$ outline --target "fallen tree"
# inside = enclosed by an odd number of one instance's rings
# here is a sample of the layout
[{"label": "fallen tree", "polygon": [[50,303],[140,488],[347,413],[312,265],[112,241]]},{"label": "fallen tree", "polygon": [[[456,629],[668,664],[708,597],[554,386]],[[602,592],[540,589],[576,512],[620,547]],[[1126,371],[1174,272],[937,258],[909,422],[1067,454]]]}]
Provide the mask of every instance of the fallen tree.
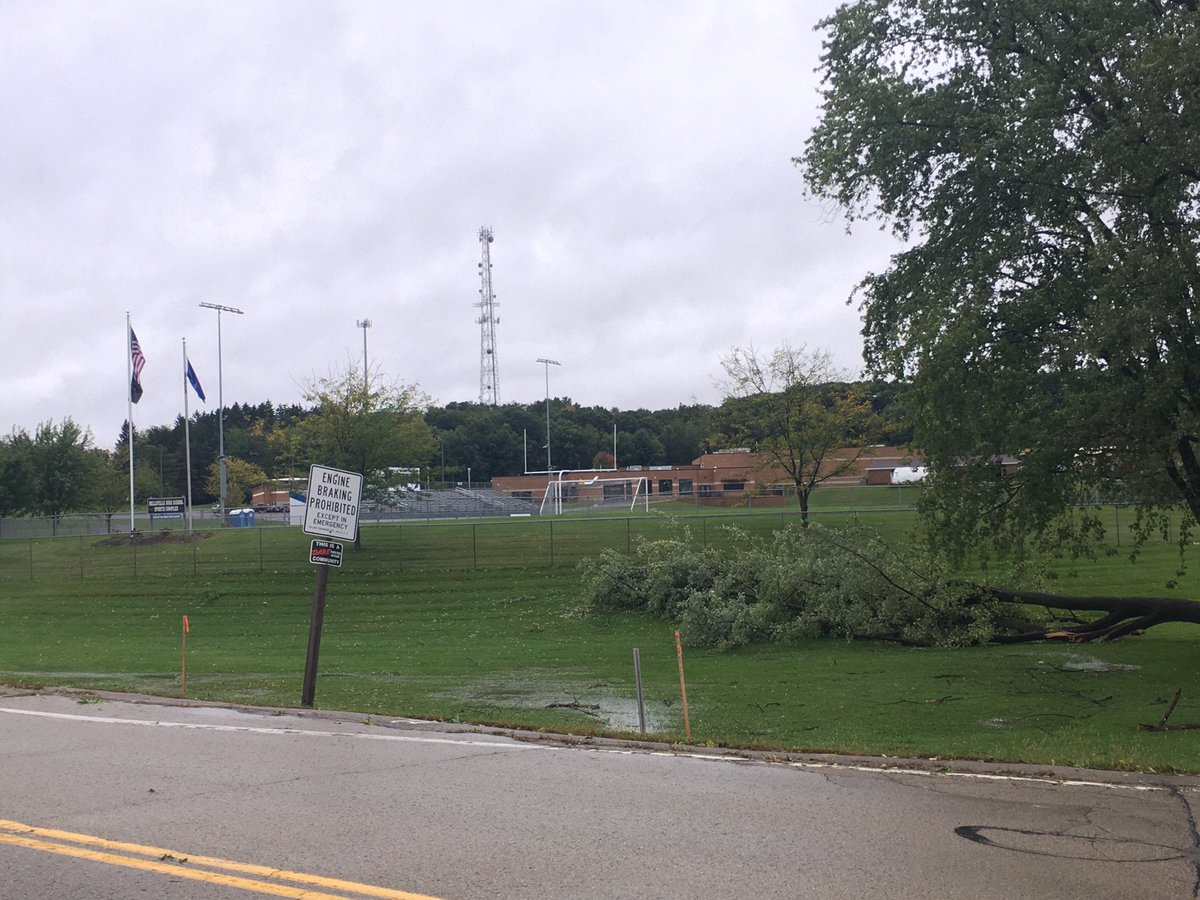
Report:
[{"label": "fallen tree", "polygon": [[684,640],[693,645],[727,648],[744,644],[821,637],[887,641],[916,646],[956,646],[1053,640],[1080,642],[1113,640],[1167,622],[1200,623],[1200,602],[1170,597],[1101,596],[1083,597],[1005,586],[1036,580],[1029,566],[998,572],[997,585],[964,578],[922,544],[891,545],[878,534],[863,527],[832,529],[814,525],[778,531],[768,540],[733,531],[733,540],[726,549],[698,546],[684,527],[675,538],[640,543],[631,555],[606,551],[582,564],[586,597],[593,610],[640,610],[677,623]]}]

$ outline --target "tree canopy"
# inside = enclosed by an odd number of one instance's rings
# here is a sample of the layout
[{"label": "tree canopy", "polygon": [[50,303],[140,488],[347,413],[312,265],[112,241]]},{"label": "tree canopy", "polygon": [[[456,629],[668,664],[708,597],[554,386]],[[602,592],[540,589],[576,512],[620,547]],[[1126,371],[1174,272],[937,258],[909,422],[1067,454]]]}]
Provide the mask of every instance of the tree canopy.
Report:
[{"label": "tree canopy", "polygon": [[[254,489],[267,483],[268,479],[266,474],[259,466],[236,457],[227,457],[226,462],[227,495],[229,506],[235,508],[242,506],[250,501]],[[220,496],[220,461],[214,461],[209,467],[204,484],[204,489],[214,496]]]},{"label": "tree canopy", "polygon": [[96,500],[96,480],[107,455],[92,446],[92,435],[68,418],[59,423],[47,422],[40,424],[32,438],[24,429],[14,429],[7,438],[0,438],[0,518],[26,513],[55,518],[69,512],[85,508]]},{"label": "tree canopy", "polygon": [[32,440],[25,430],[14,429],[7,438],[0,440],[0,517],[6,517],[32,510],[36,506],[32,460]]},{"label": "tree canopy", "polygon": [[723,407],[728,423],[728,436],[733,445],[745,444],[765,455],[766,465],[784,470],[795,485],[803,522],[808,520],[809,499],[813,490],[824,482],[857,470],[860,457],[867,452],[878,425],[870,402],[859,385],[848,384],[849,374],[835,367],[829,351],[783,344],[765,357],[752,348],[736,348],[721,361],[726,377],[722,386],[727,398]]},{"label": "tree canopy", "polygon": [[363,474],[365,494],[379,500],[391,485],[407,479],[398,475],[396,469],[420,467],[431,457],[434,444],[431,432],[422,415],[428,399],[414,386],[389,384],[380,377],[368,385],[357,371],[351,370],[316,381],[306,389],[306,397],[314,411],[298,425],[300,441],[307,449],[307,456],[315,461]]},{"label": "tree canopy", "polygon": [[[1025,535],[1086,535],[1090,522],[1070,510],[1093,490],[1128,499],[1144,510],[1179,507],[1194,522],[1200,515],[1200,337],[1198,234],[1200,227],[1200,23],[1194,0],[1022,0],[949,4],[936,0],[857,0],[825,20],[823,114],[798,162],[814,195],[842,206],[850,220],[881,216],[907,244],[886,269],[860,283],[866,358],[875,375],[909,382],[903,401],[933,471],[932,522],[961,548],[987,532],[1020,542]],[[1010,478],[997,478],[995,460],[1001,453],[1020,456],[1020,470]]]}]

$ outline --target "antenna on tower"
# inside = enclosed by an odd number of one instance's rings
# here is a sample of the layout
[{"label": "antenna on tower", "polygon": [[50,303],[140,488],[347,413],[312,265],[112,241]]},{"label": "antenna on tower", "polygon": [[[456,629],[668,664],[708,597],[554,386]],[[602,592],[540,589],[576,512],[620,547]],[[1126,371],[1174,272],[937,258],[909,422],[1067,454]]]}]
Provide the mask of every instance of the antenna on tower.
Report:
[{"label": "antenna on tower", "polygon": [[494,239],[491,227],[483,226],[478,233],[481,246],[481,260],[479,267],[481,281],[480,301],[473,305],[481,311],[477,321],[481,325],[480,346],[480,382],[479,403],[498,406],[498,366],[496,348],[496,326],[499,321],[495,308],[499,305],[496,301],[492,288],[490,254],[490,246]]}]

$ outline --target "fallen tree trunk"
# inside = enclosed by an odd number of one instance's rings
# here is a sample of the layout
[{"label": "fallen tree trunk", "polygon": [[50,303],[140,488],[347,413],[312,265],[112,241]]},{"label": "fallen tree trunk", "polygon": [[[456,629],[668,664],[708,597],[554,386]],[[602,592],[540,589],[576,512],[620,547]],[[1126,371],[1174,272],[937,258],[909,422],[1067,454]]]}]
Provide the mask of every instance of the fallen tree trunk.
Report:
[{"label": "fallen tree trunk", "polygon": [[1200,624],[1200,602],[1188,599],[1161,597],[1102,596],[1080,597],[1044,592],[981,587],[980,592],[989,598],[1005,602],[1041,606],[1052,610],[1102,612],[1107,614],[1094,620],[1063,627],[1056,627],[1017,634],[995,635],[992,640],[996,643],[1014,643],[1047,640],[1058,640],[1081,643],[1113,640],[1165,622],[1184,622]]}]

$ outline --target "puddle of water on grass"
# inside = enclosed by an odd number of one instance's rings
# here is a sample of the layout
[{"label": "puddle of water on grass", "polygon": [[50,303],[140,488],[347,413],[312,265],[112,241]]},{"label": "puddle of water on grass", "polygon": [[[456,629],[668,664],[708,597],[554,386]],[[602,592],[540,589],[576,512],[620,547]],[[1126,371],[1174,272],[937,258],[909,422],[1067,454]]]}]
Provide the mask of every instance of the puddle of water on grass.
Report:
[{"label": "puddle of water on grass", "polygon": [[[597,725],[625,731],[637,731],[639,726],[636,697],[622,697],[611,693],[612,683],[574,681],[568,674],[546,672],[534,677],[526,676],[507,678],[483,679],[468,683],[457,690],[440,692],[442,696],[463,700],[482,701],[523,709],[551,709],[553,704],[567,704],[576,703],[585,708],[576,711],[580,716],[595,720]],[[646,699],[645,704],[646,728],[651,732],[668,730],[675,725],[675,713],[661,701]]]},{"label": "puddle of water on grass", "polygon": [[1068,654],[1061,668],[1072,671],[1103,673],[1118,671],[1132,671],[1139,670],[1141,666],[1130,664],[1113,663],[1079,654]]},{"label": "puddle of water on grass", "polygon": [[[636,698],[614,695],[615,682],[583,678],[581,673],[542,670],[506,678],[478,679],[455,688],[436,691],[437,696],[464,701],[485,702],[516,709],[547,709],[553,704],[578,703],[583,709],[562,708],[564,712],[593,721],[599,727],[636,732],[639,726]],[[8,676],[32,680],[68,681],[76,687],[85,689],[97,683],[130,691],[162,692],[179,683],[179,673],[91,672],[9,672]],[[236,694],[242,700],[277,694],[278,673],[189,673],[189,682],[194,688],[204,684],[236,685]],[[647,732],[678,730],[681,724],[679,708],[659,699],[644,700]],[[342,672],[321,674],[320,679],[350,678],[385,684],[412,684],[416,681],[441,682],[440,678],[422,678],[410,674],[400,675]]]}]

